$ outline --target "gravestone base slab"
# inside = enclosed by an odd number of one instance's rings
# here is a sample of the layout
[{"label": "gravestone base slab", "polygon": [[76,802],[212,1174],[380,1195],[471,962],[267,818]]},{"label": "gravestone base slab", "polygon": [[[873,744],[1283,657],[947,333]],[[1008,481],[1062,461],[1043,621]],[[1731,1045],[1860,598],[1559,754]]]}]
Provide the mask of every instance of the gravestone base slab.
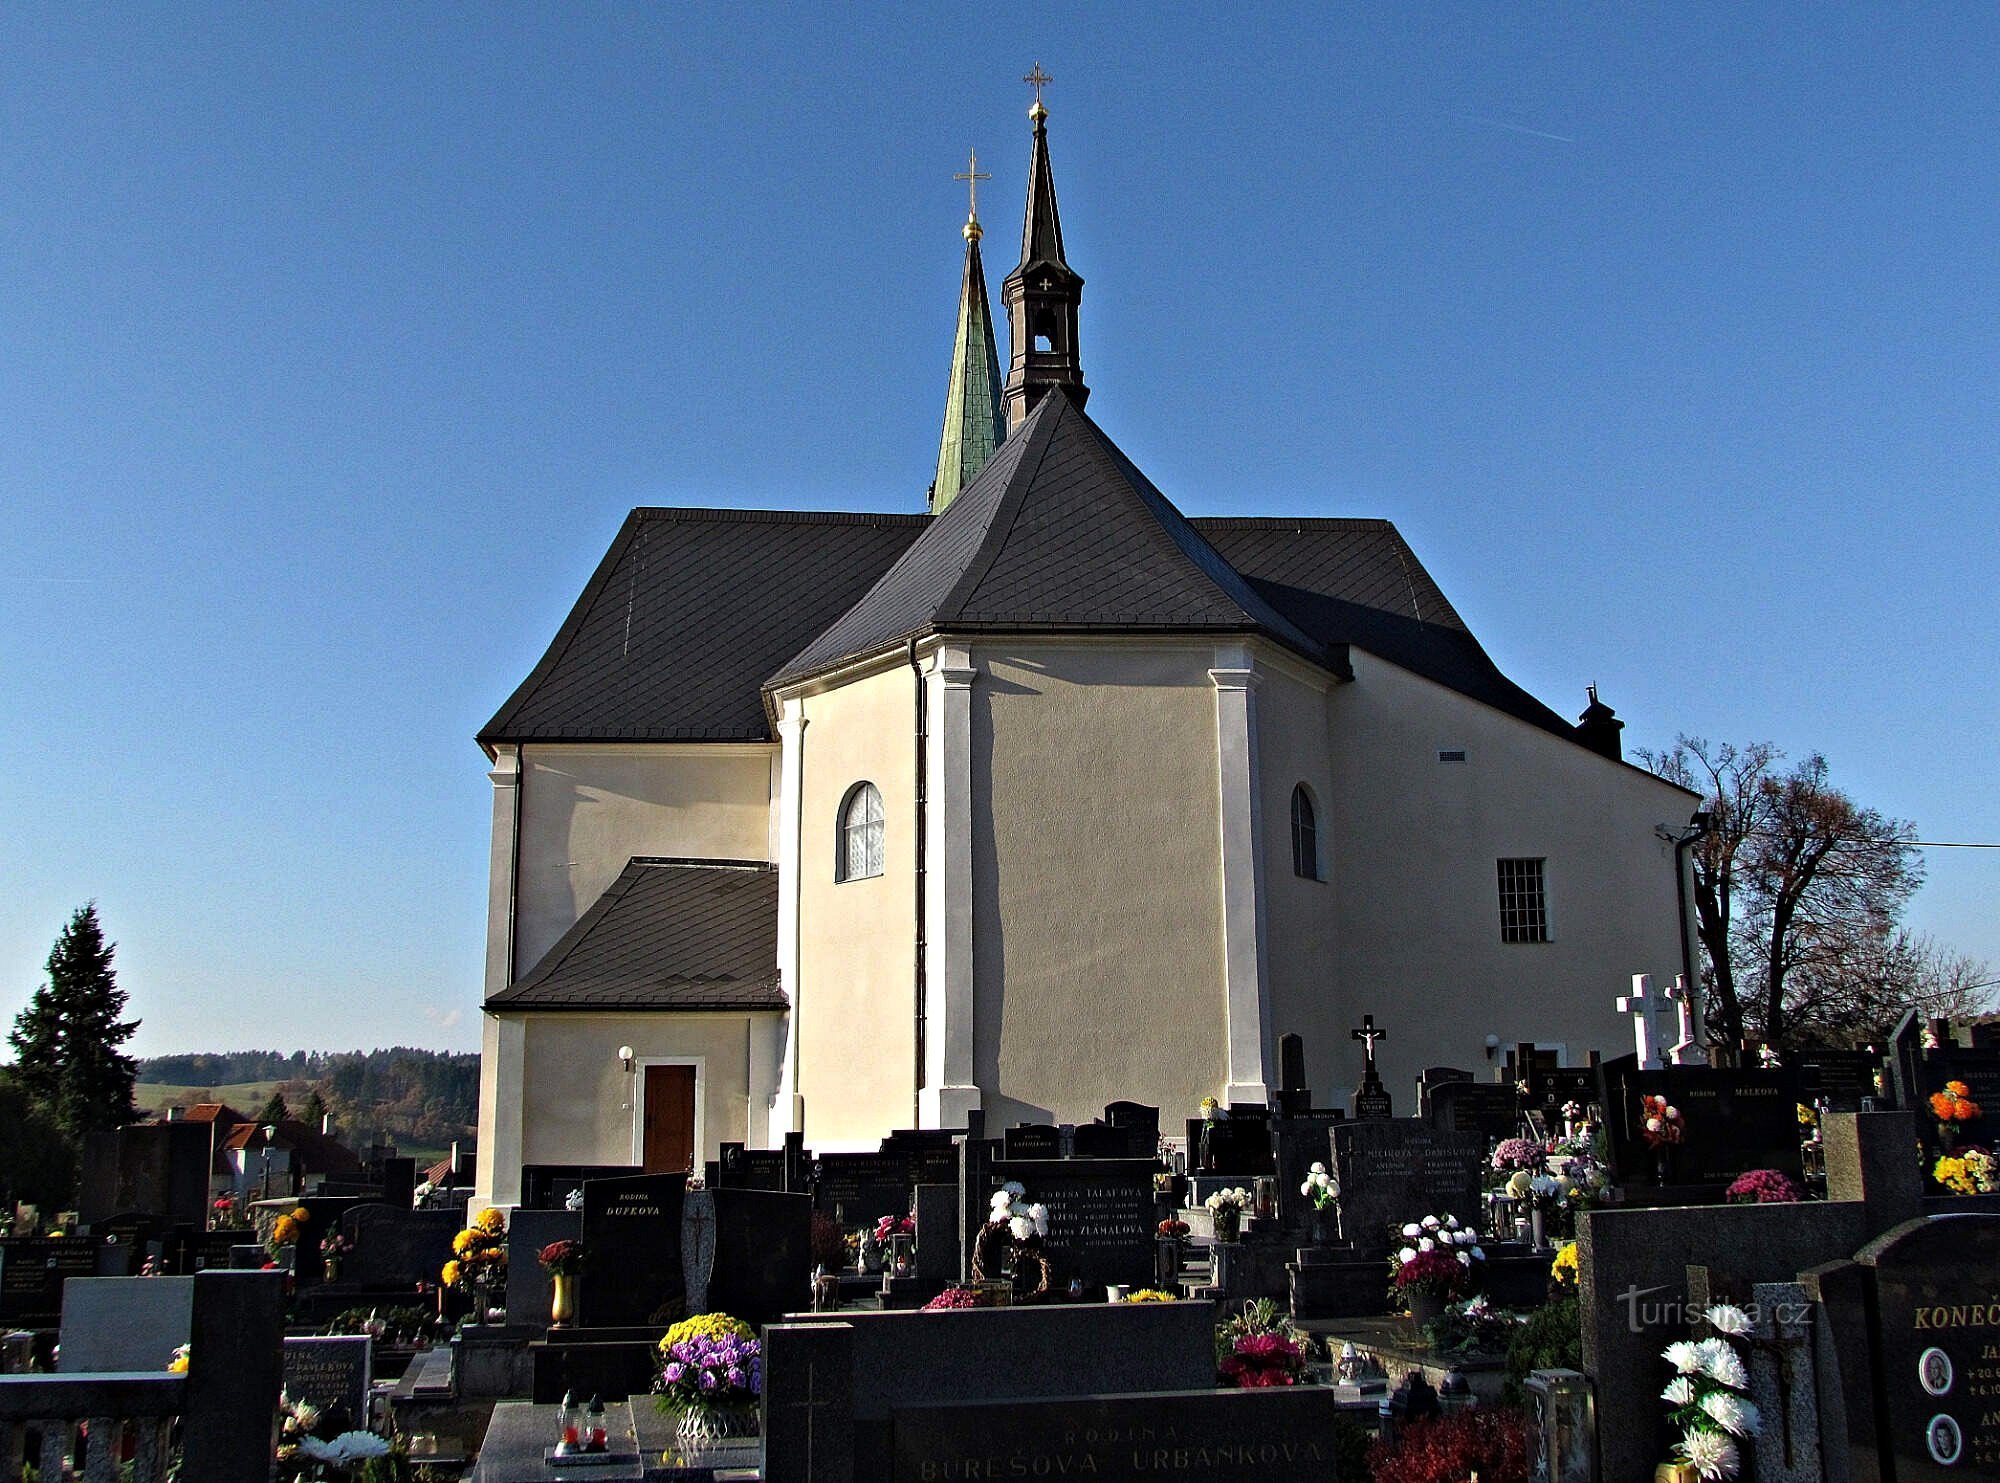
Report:
[{"label": "gravestone base slab", "polygon": [[1322,1263],[1306,1266],[1292,1264],[1287,1267],[1291,1312],[1296,1319],[1330,1319],[1382,1314],[1389,1304],[1386,1295],[1388,1276],[1386,1265],[1381,1259]]},{"label": "gravestone base slab", "polygon": [[531,1339],[540,1337],[543,1330],[492,1325],[475,1327],[467,1325],[451,1338],[452,1382],[455,1395],[461,1399],[496,1399],[531,1394],[534,1369],[528,1346]]},{"label": "gravestone base slab", "polygon": [[527,1347],[532,1376],[530,1392],[536,1404],[556,1404],[567,1390],[585,1396],[596,1394],[607,1400],[650,1393],[662,1329],[587,1329],[558,1333],[530,1342]]},{"label": "gravestone base slab", "polygon": [[1284,1298],[1288,1289],[1286,1270],[1293,1251],[1273,1241],[1245,1241],[1218,1244],[1210,1248],[1215,1295],[1230,1300],[1261,1298]]}]

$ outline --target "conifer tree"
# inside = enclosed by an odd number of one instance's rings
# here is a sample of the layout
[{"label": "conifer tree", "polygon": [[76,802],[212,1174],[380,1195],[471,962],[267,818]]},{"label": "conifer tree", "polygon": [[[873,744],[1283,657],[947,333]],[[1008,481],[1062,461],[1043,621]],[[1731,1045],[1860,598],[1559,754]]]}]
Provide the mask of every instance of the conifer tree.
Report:
[{"label": "conifer tree", "polygon": [[115,1128],[140,1118],[132,1097],[137,1064],[119,1050],[139,1026],[120,1019],[129,997],[117,984],[112,962],[116,946],[105,941],[93,901],[75,912],[46,961],[47,982],[35,991],[8,1038],[17,1058],[15,1078],[76,1140],[89,1132]]},{"label": "conifer tree", "polygon": [[262,1125],[275,1125],[290,1119],[291,1113],[281,1091],[275,1090],[256,1119]]},{"label": "conifer tree", "polygon": [[309,1091],[298,1118],[316,1132],[329,1111],[319,1089],[313,1086]]}]

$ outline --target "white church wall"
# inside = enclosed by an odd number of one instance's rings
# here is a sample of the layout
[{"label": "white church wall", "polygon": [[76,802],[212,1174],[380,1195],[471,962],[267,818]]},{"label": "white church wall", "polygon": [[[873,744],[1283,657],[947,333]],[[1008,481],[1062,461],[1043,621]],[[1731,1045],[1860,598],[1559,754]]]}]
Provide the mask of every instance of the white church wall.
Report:
[{"label": "white church wall", "polygon": [[[915,680],[907,666],[892,666],[802,698],[799,900],[799,1076],[808,1145],[819,1151],[874,1150],[887,1130],[914,1125],[915,986],[914,945]],[[838,811],[854,784],[873,782],[882,796],[885,819],[883,873],[875,878],[837,881]]]},{"label": "white church wall", "polygon": [[1160,1104],[1169,1119],[1221,1088],[1226,1078],[1215,689],[1209,678],[1213,646],[1062,641],[977,645],[972,695],[974,1059],[989,1130],[1019,1121],[1086,1120],[1121,1096]]},{"label": "white church wall", "polygon": [[[1308,1077],[1323,1106],[1332,1092],[1336,1034],[1344,1043],[1346,1011],[1339,998],[1337,902],[1343,854],[1330,803],[1335,785],[1328,741],[1328,690],[1336,681],[1265,648],[1257,656],[1263,678],[1257,690],[1267,905],[1267,971],[1270,983],[1273,1065],[1277,1036],[1300,1033],[1306,1048]],[[1292,841],[1292,794],[1297,785],[1304,783],[1316,815],[1320,880],[1295,874]]]},{"label": "white church wall", "polygon": [[760,1099],[753,1112],[751,1092],[755,1062],[770,1055],[769,1042],[776,1016],[717,1013],[626,1013],[523,1014],[521,1073],[521,1141],[513,1172],[517,1187],[519,1163],[621,1163],[638,1161],[639,1077],[625,1073],[617,1052],[629,1044],[638,1064],[691,1063],[697,1064],[698,1158],[716,1159],[721,1141],[762,1142],[765,1107]]},{"label": "white church wall", "polygon": [[[1377,1053],[1399,1111],[1411,1111],[1415,1074],[1426,1063],[1486,1068],[1485,1039],[1562,1043],[1578,1062],[1591,1047],[1613,1056],[1630,1048],[1629,1030],[1612,1003],[1637,971],[1669,980],[1681,967],[1672,847],[1655,836],[1656,824],[1683,825],[1697,800],[1641,771],[1609,760],[1358,650],[1351,654],[1356,680],[1331,692],[1328,702],[1339,1014],[1320,1031],[1336,1046],[1336,1091],[1343,1095],[1359,1080],[1360,1050],[1345,1033],[1360,1013],[1370,1012],[1390,1034]],[[1501,941],[1496,862],[1502,858],[1544,858],[1551,941],[1510,944]],[[1463,750],[1465,761],[1440,761],[1439,752]]]},{"label": "white church wall", "polygon": [[632,856],[769,860],[775,746],[766,744],[649,744],[535,744],[523,748],[520,812],[520,858],[514,977],[525,975],[615,879]]}]

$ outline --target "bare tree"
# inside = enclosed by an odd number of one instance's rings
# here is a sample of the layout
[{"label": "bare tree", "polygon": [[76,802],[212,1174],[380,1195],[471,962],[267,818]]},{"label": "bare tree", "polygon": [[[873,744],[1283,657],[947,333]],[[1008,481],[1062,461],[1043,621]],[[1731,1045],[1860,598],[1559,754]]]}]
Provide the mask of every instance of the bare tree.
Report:
[{"label": "bare tree", "polygon": [[1710,831],[1691,847],[1694,898],[1712,1038],[1733,1049],[1754,1034],[1773,1044],[1858,1042],[1877,1035],[1909,1005],[1939,1006],[1930,1013],[1963,1014],[1980,1008],[1990,975],[1982,965],[1898,928],[1899,916],[1924,877],[1912,825],[1863,807],[1829,784],[1827,763],[1818,753],[1781,772],[1782,752],[1765,742],[1738,747],[1683,735],[1669,752],[1637,754],[1658,775],[1702,793]]}]

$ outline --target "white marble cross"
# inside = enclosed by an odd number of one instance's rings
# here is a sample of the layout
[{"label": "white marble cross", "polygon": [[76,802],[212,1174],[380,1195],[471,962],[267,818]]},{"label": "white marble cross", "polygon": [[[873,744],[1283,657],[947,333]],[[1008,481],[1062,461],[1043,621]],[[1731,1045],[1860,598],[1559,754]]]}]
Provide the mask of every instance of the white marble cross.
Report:
[{"label": "white marble cross", "polygon": [[1651,975],[1637,974],[1632,977],[1632,993],[1616,999],[1617,1011],[1632,1016],[1639,1070],[1660,1069],[1661,1063],[1655,1045],[1655,1019],[1659,998],[1652,991]]},{"label": "white marble cross", "polygon": [[1707,1065],[1706,1051],[1697,1043],[1694,1022],[1694,1002],[1685,975],[1676,975],[1673,984],[1665,992],[1665,998],[1677,1009],[1678,1039],[1668,1052],[1669,1058],[1674,1065]]}]

